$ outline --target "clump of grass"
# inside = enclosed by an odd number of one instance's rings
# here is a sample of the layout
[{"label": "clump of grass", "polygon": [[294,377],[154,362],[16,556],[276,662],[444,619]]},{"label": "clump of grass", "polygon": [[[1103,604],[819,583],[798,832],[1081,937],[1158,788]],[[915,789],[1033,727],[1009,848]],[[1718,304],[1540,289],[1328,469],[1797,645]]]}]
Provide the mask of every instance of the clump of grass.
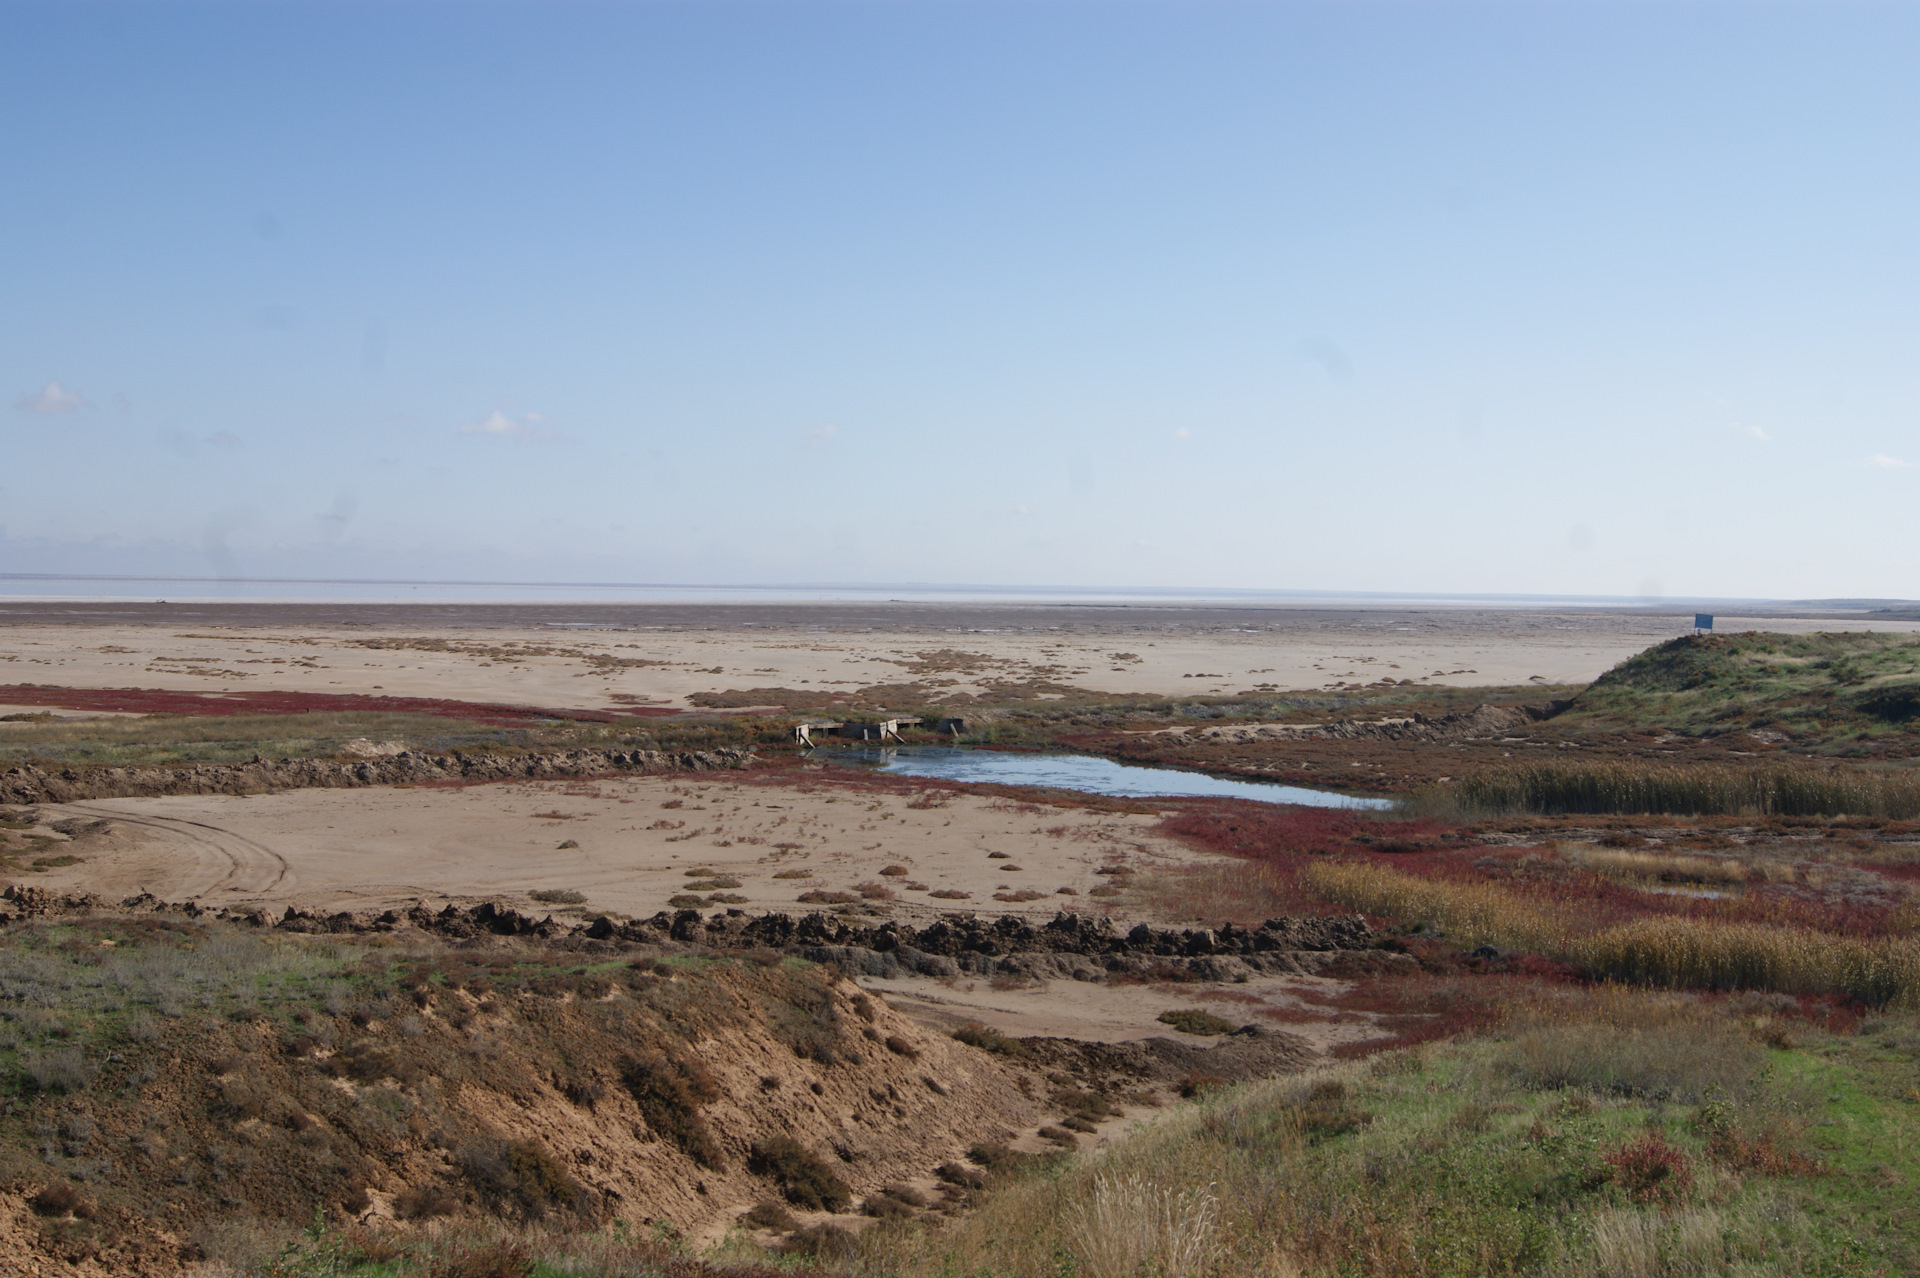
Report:
[{"label": "clump of grass", "polygon": [[1624,879],[1647,879],[1668,882],[1715,884],[1741,884],[1749,879],[1749,870],[1745,863],[1731,857],[1714,857],[1602,848],[1573,851],[1569,858],[1581,867],[1611,878]]},{"label": "clump of grass", "polygon": [[1680,918],[1647,918],[1625,923],[1576,941],[1567,954],[1579,967],[1599,978],[1652,986],[1724,990],[1747,988],[1797,994],[1842,994],[1875,1006],[1920,1006],[1920,942],[1912,938],[1859,938],[1792,928]]},{"label": "clump of grass", "polygon": [[1018,1040],[1007,1036],[996,1029],[976,1022],[970,1022],[951,1031],[951,1038],[982,1050],[1013,1057],[1025,1057],[1028,1053],[1026,1046]]},{"label": "clump of grass", "polygon": [[1309,866],[1303,879],[1326,899],[1369,913],[1434,927],[1464,946],[1487,944],[1566,959],[1592,977],[1637,985],[1714,990],[1753,989],[1798,994],[1839,994],[1876,1006],[1920,1006],[1920,939],[1905,937],[1860,938],[1802,928],[1726,922],[1688,917],[1648,917],[1585,933],[1574,918],[1557,916],[1498,884],[1432,879],[1366,863],[1332,862]]},{"label": "clump of grass", "polygon": [[93,1079],[99,1070],[86,1059],[85,1055],[78,1047],[66,1047],[42,1052],[29,1057],[25,1062],[25,1072],[39,1090],[73,1093],[83,1090]]},{"label": "clump of grass", "polygon": [[1432,879],[1362,862],[1328,862],[1309,865],[1303,876],[1306,883],[1327,900],[1367,913],[1436,928],[1468,947],[1485,944],[1551,954],[1563,950],[1569,930],[1567,924],[1499,885],[1482,882],[1460,882]]},{"label": "clump of grass", "polygon": [[587,899],[585,894],[576,890],[566,889],[539,889],[529,893],[530,898],[535,901],[546,904],[576,905],[585,903]]},{"label": "clump of grass", "polygon": [[1828,768],[1739,767],[1718,765],[1669,765],[1617,761],[1590,763],[1550,763],[1482,769],[1448,785],[1418,791],[1407,801],[1410,810],[1473,816],[1520,814],[1650,814],[1792,816],[1868,816],[1900,820],[1920,816],[1920,776]]},{"label": "clump of grass", "polygon": [[1696,1103],[1713,1094],[1744,1095],[1764,1065],[1764,1049],[1736,1022],[1680,995],[1656,996],[1615,987],[1589,991],[1564,991],[1508,1008],[1509,1030],[1493,1058],[1501,1072],[1530,1090],[1576,1089],[1591,1093],[1666,1102]]},{"label": "clump of grass", "polygon": [[1166,1024],[1182,1032],[1199,1036],[1216,1036],[1231,1033],[1237,1028],[1234,1023],[1202,1009],[1173,1009],[1162,1013],[1155,1019],[1160,1023]]}]

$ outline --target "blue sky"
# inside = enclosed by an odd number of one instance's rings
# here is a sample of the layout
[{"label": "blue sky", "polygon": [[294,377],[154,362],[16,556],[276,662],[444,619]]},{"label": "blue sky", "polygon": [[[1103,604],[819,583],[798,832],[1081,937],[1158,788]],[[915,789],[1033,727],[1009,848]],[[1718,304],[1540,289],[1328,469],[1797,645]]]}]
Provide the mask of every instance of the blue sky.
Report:
[{"label": "blue sky", "polygon": [[0,166],[0,571],[713,582],[898,582],[1639,595],[1920,597],[1920,5],[733,4],[0,4]]}]

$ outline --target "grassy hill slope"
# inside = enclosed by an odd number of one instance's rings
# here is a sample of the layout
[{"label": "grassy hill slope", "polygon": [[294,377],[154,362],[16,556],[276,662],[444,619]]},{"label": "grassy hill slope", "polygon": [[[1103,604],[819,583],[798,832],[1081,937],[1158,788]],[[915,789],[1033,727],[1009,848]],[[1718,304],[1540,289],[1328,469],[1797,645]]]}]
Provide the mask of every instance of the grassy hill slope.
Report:
[{"label": "grassy hill slope", "polygon": [[1829,739],[1920,732],[1920,635],[1868,632],[1799,634],[1752,633],[1680,637],[1639,654],[1604,674],[1574,700],[1567,716],[1702,735],[1767,728],[1793,736]]}]

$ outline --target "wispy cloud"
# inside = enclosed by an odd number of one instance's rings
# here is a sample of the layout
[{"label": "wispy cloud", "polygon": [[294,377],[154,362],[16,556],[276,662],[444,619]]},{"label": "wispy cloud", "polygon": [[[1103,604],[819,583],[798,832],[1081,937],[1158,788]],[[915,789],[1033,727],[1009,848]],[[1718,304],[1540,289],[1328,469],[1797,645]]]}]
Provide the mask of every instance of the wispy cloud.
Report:
[{"label": "wispy cloud", "polygon": [[1760,442],[1771,442],[1773,438],[1764,428],[1756,425],[1750,425],[1742,428],[1745,434],[1750,438]]},{"label": "wispy cloud", "polygon": [[1308,360],[1319,365],[1333,381],[1346,382],[1352,374],[1352,363],[1346,353],[1329,337],[1317,335],[1305,338],[1299,345],[1300,354]]},{"label": "wispy cloud", "polygon": [[838,426],[833,424],[826,424],[805,431],[803,437],[808,446],[817,448],[822,447],[835,438],[839,432]]},{"label": "wispy cloud", "polygon": [[48,414],[72,412],[91,406],[87,400],[78,393],[67,389],[57,380],[50,380],[40,391],[22,396],[15,401],[16,407],[25,412]]},{"label": "wispy cloud", "polygon": [[495,408],[483,421],[461,425],[459,434],[498,437],[535,437],[545,434],[544,419],[540,414],[530,412],[519,418],[512,417]]},{"label": "wispy cloud", "polygon": [[1903,459],[1897,458],[1881,453],[1872,454],[1867,464],[1877,469],[1894,470],[1902,470],[1911,468],[1912,463]]},{"label": "wispy cloud", "polygon": [[1175,439],[1184,440],[1191,437],[1191,429],[1184,427],[1179,427],[1172,432]]}]

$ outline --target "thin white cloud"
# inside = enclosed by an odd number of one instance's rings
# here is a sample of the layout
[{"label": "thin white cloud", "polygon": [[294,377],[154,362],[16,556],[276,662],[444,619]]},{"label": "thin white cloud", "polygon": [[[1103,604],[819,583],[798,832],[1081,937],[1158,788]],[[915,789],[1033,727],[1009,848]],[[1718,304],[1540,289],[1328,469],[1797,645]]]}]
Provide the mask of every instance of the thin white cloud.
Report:
[{"label": "thin white cloud", "polygon": [[1175,439],[1184,440],[1191,437],[1191,429],[1184,427],[1179,427],[1172,432]]},{"label": "thin white cloud", "polygon": [[16,401],[16,407],[21,411],[44,414],[53,414],[71,412],[91,406],[87,400],[77,392],[66,390],[58,380],[51,380],[39,392],[21,396]]},{"label": "thin white cloud", "polygon": [[1868,464],[1875,468],[1890,470],[1902,470],[1911,468],[1911,462],[1881,453],[1876,453],[1869,459]]},{"label": "thin white cloud", "polygon": [[838,426],[833,424],[827,424],[808,430],[804,433],[805,442],[811,447],[822,447],[836,437],[839,432]]},{"label": "thin white cloud", "polygon": [[459,434],[498,437],[534,437],[544,433],[543,424],[544,420],[540,414],[530,412],[519,418],[512,417],[495,408],[483,421],[461,425]]},{"label": "thin white cloud", "polygon": [[1745,435],[1759,442],[1771,442],[1773,438],[1765,429],[1756,425],[1750,425],[1743,428]]}]

